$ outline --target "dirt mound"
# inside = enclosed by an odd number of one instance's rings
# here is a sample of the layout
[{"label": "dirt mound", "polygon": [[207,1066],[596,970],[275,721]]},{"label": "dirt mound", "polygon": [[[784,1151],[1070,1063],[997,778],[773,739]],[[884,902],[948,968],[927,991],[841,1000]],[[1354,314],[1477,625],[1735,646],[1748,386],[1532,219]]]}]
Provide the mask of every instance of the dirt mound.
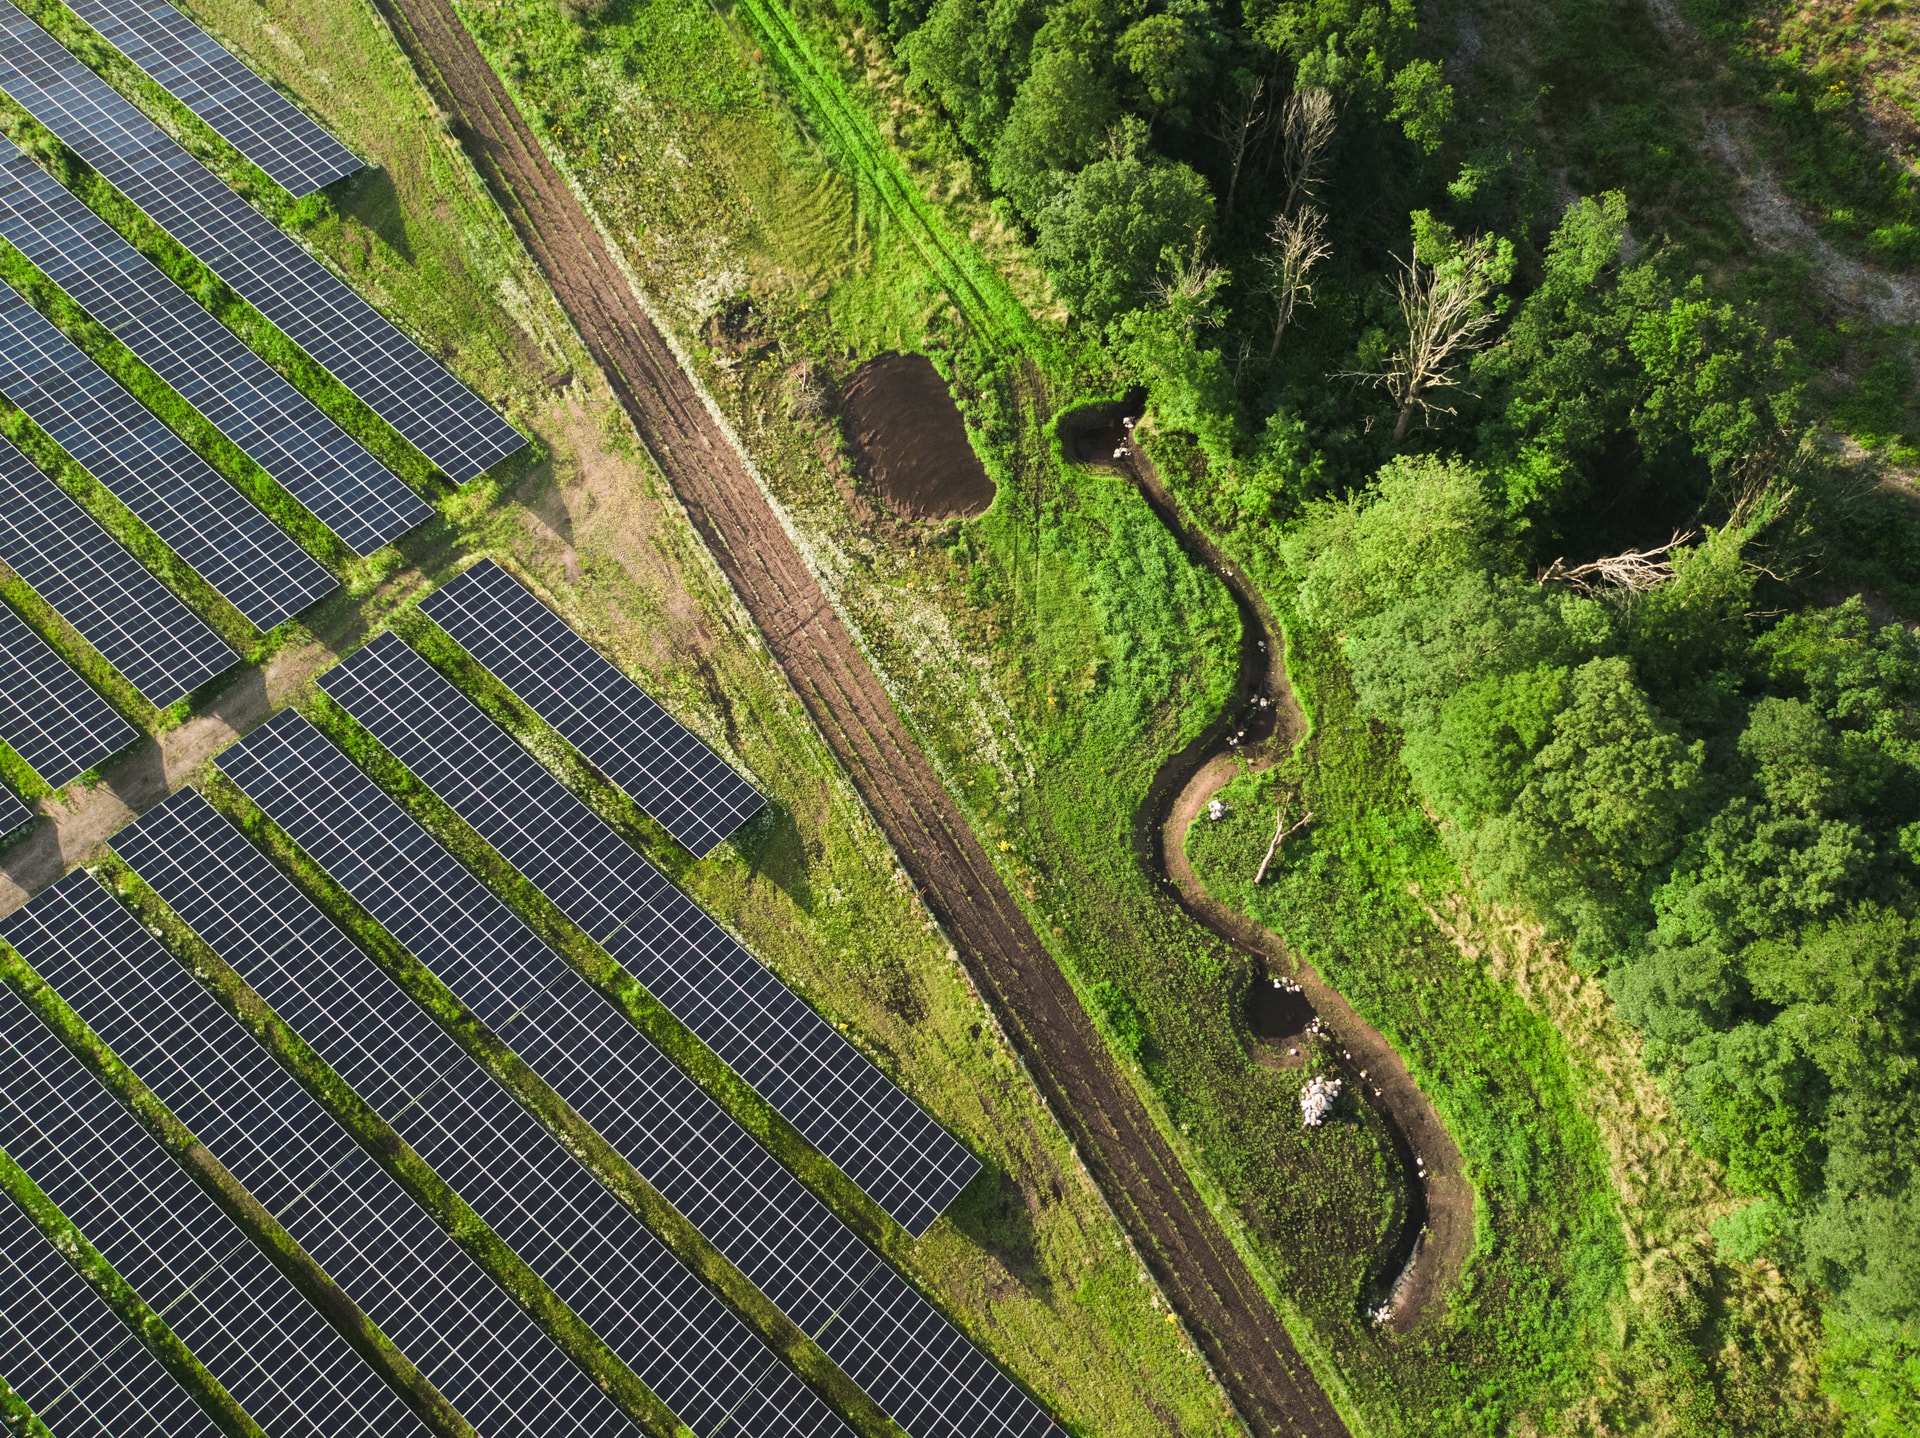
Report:
[{"label": "dirt mound", "polygon": [[905,518],[924,520],[977,516],[990,506],[996,489],[969,442],[963,422],[944,380],[924,355],[887,353],[868,361],[856,371],[846,387],[841,408],[847,435],[864,473],[890,509]]}]

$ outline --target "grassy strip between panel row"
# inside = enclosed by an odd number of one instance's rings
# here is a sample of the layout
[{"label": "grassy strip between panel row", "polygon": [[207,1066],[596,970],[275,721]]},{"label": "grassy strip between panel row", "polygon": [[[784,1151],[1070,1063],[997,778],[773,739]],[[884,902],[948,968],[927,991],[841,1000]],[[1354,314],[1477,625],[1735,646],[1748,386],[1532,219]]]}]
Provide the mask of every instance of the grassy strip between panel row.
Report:
[{"label": "grassy strip between panel row", "polygon": [[280,526],[337,573],[356,562],[357,556],[248,455],[203,416],[133,352],[87,314],[14,245],[0,237],[0,277],[17,289],[80,349]]},{"label": "grassy strip between panel row", "polygon": [[0,978],[13,988],[116,1099],[123,1103],[214,1202],[401,1397],[447,1438],[474,1438],[472,1433],[413,1365],[261,1204],[101,1040],[14,950],[0,945]]},{"label": "grassy strip between panel row", "polygon": [[263,635],[236,608],[195,571],[143,521],[67,453],[44,429],[8,400],[0,399],[0,431],[180,600],[244,658],[261,646]]},{"label": "grassy strip between panel row", "polygon": [[6,1381],[4,1376],[0,1374],[0,1430],[15,1438],[54,1438],[46,1426]]},{"label": "grassy strip between panel row", "polygon": [[[116,858],[102,870],[116,893],[151,928],[158,930],[162,944],[207,986],[214,996],[476,1262],[629,1414],[655,1431],[670,1434],[678,1431],[662,1405],[551,1290],[373,1109],[369,1106],[143,881]],[[471,1433],[463,1419],[442,1432]]]},{"label": "grassy strip between panel row", "polygon": [[[836,1166],[828,1160],[706,1046],[493,849],[337,707],[326,701],[311,716],[443,843],[454,849],[492,888],[723,1107],[861,1235],[899,1263],[910,1262],[911,1238]],[[411,608],[396,615],[390,627],[676,884],[695,861],[582,757],[573,746],[537,716],[438,627]],[[349,727],[337,733],[326,711],[337,712]],[[369,749],[364,755],[352,746],[362,741]]]},{"label": "grassy strip between panel row", "polygon": [[[338,924],[498,1082],[519,1101],[769,1345],[870,1438],[894,1437],[899,1432],[808,1338],[735,1270],[710,1244],[508,1046],[493,1034],[432,972],[414,958],[274,822],[223,775],[215,773],[202,788],[208,799],[242,830],[321,908]],[[639,1383],[609,1354],[605,1359],[633,1384]],[[650,1416],[645,1421],[657,1431],[678,1431]],[[606,1369],[588,1364],[588,1371],[602,1378]],[[548,1329],[567,1348],[566,1334]],[[375,1148],[375,1156],[391,1166],[388,1156]],[[530,1309],[537,1321],[546,1315]]]},{"label": "grassy strip between panel row", "polygon": [[186,715],[185,699],[163,711],[156,709],[104,657],[12,570],[0,563],[0,598],[38,635],[120,713],[138,728],[157,730],[172,726]]},{"label": "grassy strip between panel row", "polygon": [[[106,1047],[12,948],[0,945],[0,977],[52,1029],[94,1075],[127,1107],[231,1218],[260,1243],[275,1263],[311,1296],[310,1280],[331,1284],[242,1187]],[[0,1184],[116,1313],[134,1330],[196,1399],[235,1438],[265,1438],[254,1422],[12,1160],[0,1154]]]},{"label": "grassy strip between panel row", "polygon": [[338,425],[403,480],[432,499],[447,480],[428,459],[258,311],[9,97],[0,96],[0,130],[105,220],[150,261],[219,319]]},{"label": "grassy strip between panel row", "polygon": [[[231,1438],[265,1438],[263,1431],[191,1353],[160,1316],[148,1306],[10,1156],[0,1150],[0,1191],[26,1214],[50,1244],[68,1261],[102,1300],[140,1339],[182,1386]],[[0,1404],[10,1432],[45,1432],[17,1395],[6,1388],[6,1402]],[[26,1414],[30,1424],[15,1428],[10,1406]]]}]

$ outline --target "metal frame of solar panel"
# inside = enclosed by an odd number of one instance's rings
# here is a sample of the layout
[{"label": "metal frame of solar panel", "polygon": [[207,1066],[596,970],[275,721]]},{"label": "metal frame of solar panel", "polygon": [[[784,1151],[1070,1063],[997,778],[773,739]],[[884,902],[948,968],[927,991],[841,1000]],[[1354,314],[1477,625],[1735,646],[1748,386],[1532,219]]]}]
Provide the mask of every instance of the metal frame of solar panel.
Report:
[{"label": "metal frame of solar panel", "polygon": [[260,631],[269,630],[338,587],[338,580],[13,289],[0,284],[0,391]]},{"label": "metal frame of solar panel", "polygon": [[153,705],[161,709],[238,663],[240,657],[206,624],[146,570],[106,530],[6,440],[0,439],[0,560],[5,562]]},{"label": "metal frame of solar panel", "polygon": [[0,232],[72,299],[280,484],[358,555],[367,555],[433,516],[431,507],[74,195],[8,141],[0,140]]},{"label": "metal frame of solar panel", "polygon": [[603,945],[640,984],[910,1232],[919,1237],[979,1170],[979,1162],[848,1041],[558,781],[532,756],[398,637],[388,632],[322,677],[319,685],[592,938]]},{"label": "metal frame of solar panel", "polygon": [[46,784],[57,787],[136,741],[138,734],[89,684],[11,609],[0,604],[0,737]]},{"label": "metal frame of solar panel", "polygon": [[191,20],[163,0],[70,0],[70,8],[165,90],[295,197],[303,196],[364,167],[363,161]]},{"label": "metal frame of solar panel", "polygon": [[58,1438],[219,1438],[220,1430],[138,1337],[127,1327],[22,1211],[0,1200],[0,1377]]},{"label": "metal frame of solar panel", "polygon": [[113,838],[115,850],[367,1104],[386,1117],[413,1148],[694,1433],[761,1438],[850,1438],[850,1430],[615,1197],[202,797],[187,789]]},{"label": "metal frame of solar panel", "polygon": [[464,482],[524,445],[524,438],[368,303],[227,186],[11,3],[0,3],[0,88],[187,250],[201,261],[456,482]]},{"label": "metal frame of solar panel", "polygon": [[707,853],[766,804],[761,794],[498,564],[488,559],[475,565],[431,596],[420,607],[510,691],[578,749],[599,770],[696,857]]},{"label": "metal frame of solar panel", "polygon": [[298,1083],[89,874],[77,871],[0,924],[3,935],[141,1080],[247,1188],[480,1433],[634,1435],[626,1417],[517,1304]]},{"label": "metal frame of solar panel", "polygon": [[295,710],[287,710],[215,759],[219,768],[588,1123],[914,1438],[975,1438],[1056,1433],[1046,1414],[620,1013]]},{"label": "metal frame of solar panel", "polygon": [[352,1349],[11,989],[0,986],[0,1149],[4,1149],[229,1393],[273,1438],[340,1438],[348,1434],[424,1436],[418,1422]]}]

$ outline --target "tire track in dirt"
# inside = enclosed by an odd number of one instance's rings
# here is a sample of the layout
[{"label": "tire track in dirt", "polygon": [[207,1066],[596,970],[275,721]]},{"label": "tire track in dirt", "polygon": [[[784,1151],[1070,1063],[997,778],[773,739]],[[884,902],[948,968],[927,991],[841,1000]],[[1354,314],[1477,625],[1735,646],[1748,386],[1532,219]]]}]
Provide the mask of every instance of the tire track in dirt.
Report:
[{"label": "tire track in dirt", "polygon": [[454,117],[456,134],[621,398],[659,465],[826,739],[932,909],[956,942],[1050,1106],[1249,1426],[1261,1438],[1332,1438],[1346,1430],[1226,1235],[1117,1065],[898,714],[744,463],[709,413],[584,210],[446,0],[378,0],[379,7],[438,103]]}]

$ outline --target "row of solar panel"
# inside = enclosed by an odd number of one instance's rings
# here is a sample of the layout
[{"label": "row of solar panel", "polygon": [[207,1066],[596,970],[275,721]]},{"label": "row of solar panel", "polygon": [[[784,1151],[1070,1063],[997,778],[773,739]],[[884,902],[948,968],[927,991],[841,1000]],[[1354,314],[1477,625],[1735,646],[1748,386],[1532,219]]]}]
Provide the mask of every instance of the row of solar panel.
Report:
[{"label": "row of solar panel", "polygon": [[[522,445],[520,435],[12,4],[0,3],[0,86],[454,479],[462,482]],[[10,143],[0,141],[0,234],[355,552],[366,555],[430,517],[432,508],[75,196]],[[336,588],[331,575],[17,293],[0,286],[0,391],[256,628],[269,629]],[[0,558],[149,702],[164,708],[239,661],[233,649],[7,442],[0,439]],[[164,0],[79,0],[74,12],[293,194],[305,194],[360,167],[354,156]],[[35,633],[10,615],[0,626],[0,734],[50,786],[64,783],[129,743],[134,734]],[[56,730],[65,738],[50,770],[27,754],[38,736]],[[0,791],[0,835],[32,818],[24,805]]]}]

